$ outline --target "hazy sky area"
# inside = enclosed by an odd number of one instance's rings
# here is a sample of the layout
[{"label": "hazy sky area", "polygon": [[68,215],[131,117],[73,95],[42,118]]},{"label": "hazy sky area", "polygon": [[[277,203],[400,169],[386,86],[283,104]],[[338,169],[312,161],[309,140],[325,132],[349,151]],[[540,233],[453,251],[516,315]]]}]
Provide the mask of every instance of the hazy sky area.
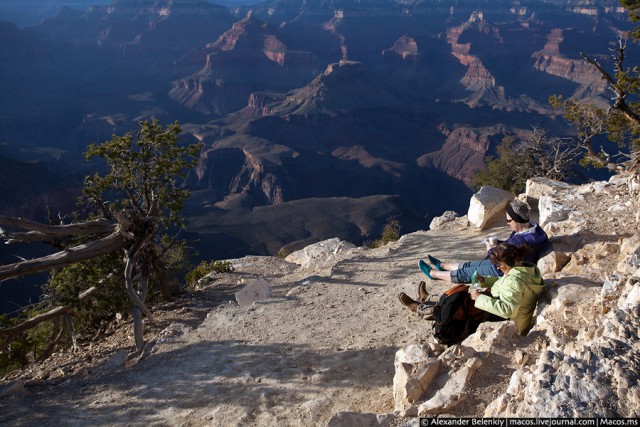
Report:
[{"label": "hazy sky area", "polygon": [[[85,10],[93,5],[106,5],[112,3],[112,0],[0,0],[0,20],[12,22],[22,28],[37,25],[43,20],[53,16],[65,5],[77,10]],[[209,1],[209,3],[217,4],[229,7],[238,5],[257,4],[260,0],[221,0],[217,1]]]}]

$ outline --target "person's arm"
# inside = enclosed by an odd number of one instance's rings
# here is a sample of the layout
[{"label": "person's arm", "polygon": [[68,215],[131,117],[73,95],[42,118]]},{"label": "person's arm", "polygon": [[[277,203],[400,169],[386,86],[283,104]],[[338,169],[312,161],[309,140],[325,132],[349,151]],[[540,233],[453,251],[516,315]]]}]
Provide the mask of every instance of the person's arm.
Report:
[{"label": "person's arm", "polygon": [[483,310],[504,318],[510,318],[516,308],[520,305],[521,295],[519,283],[513,281],[506,286],[500,289],[500,294],[495,298],[488,295],[480,294],[475,301],[475,307],[479,308]]},{"label": "person's arm", "polygon": [[500,277],[491,276],[489,277],[485,277],[481,278],[483,279],[481,283],[480,282],[481,287],[486,288],[491,288]]}]

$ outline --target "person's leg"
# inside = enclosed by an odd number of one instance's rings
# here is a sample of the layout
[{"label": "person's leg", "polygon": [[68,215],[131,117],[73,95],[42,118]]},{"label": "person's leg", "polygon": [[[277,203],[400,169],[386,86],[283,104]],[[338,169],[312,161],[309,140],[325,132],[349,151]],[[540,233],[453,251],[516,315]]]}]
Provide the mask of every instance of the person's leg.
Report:
[{"label": "person's leg", "polygon": [[460,264],[461,263],[442,263],[440,264],[443,269],[444,270],[449,271],[456,270],[459,268]]},{"label": "person's leg", "polygon": [[431,270],[430,273],[433,279],[438,280],[442,280],[447,282],[450,283],[452,282],[451,272],[449,271],[445,271]]},{"label": "person's leg", "polygon": [[484,277],[499,277],[503,276],[503,272],[496,267],[490,260],[486,259],[478,262],[474,267],[479,274]]},{"label": "person's leg", "polygon": [[434,266],[435,266],[436,270],[443,271],[449,271],[454,270],[458,268],[459,263],[447,263],[443,262],[429,254],[428,257],[430,263]]},{"label": "person's leg", "polygon": [[490,260],[477,261],[467,262],[460,264],[459,268],[450,272],[451,274],[451,280],[456,283],[471,283],[471,277],[475,272],[484,277],[496,277],[500,276],[499,271]]}]

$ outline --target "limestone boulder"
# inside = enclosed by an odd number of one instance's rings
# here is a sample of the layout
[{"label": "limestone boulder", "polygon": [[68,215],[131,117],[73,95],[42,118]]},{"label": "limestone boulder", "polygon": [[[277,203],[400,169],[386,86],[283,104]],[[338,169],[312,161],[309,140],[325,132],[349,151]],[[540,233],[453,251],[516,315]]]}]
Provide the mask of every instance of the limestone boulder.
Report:
[{"label": "limestone boulder", "polygon": [[515,322],[511,321],[505,321],[501,322],[484,322],[479,325],[475,333],[472,334],[463,341],[461,345],[472,348],[479,353],[490,353],[495,346],[505,341],[509,341],[514,337],[518,335],[519,330]]},{"label": "limestone boulder", "polygon": [[[578,243],[581,241],[584,234],[588,229],[588,225],[586,221],[582,219],[569,219],[557,222],[547,222],[542,227],[551,240],[552,237],[558,237],[564,241],[570,240],[574,243]],[[563,249],[566,250],[574,250],[578,247],[575,244],[570,247],[574,249]]]},{"label": "limestone boulder", "polygon": [[558,285],[557,281],[549,281],[550,288],[546,296],[547,301],[540,304],[535,317],[535,324],[530,333],[534,332],[544,334],[551,345],[556,346],[562,346],[569,342],[573,341],[580,328],[596,319],[601,313],[601,307],[600,288],[596,286],[587,286],[582,283],[571,283],[570,281],[579,281],[579,279],[569,278],[569,282],[562,283]]},{"label": "limestone boulder", "polygon": [[515,198],[515,194],[490,186],[483,186],[479,191],[472,196],[467,216],[469,222],[479,229],[485,229],[493,220],[497,220],[499,215],[503,215],[508,204]]},{"label": "limestone boulder", "polygon": [[606,278],[600,292],[600,296],[603,302],[609,300],[613,300],[618,298],[621,290],[622,284],[618,275]]},{"label": "limestone boulder", "polygon": [[537,265],[542,275],[544,276],[561,271],[564,266],[568,263],[571,258],[568,254],[562,252],[552,251],[538,260]]},{"label": "limestone boulder", "polygon": [[422,417],[428,415],[444,413],[456,406],[466,399],[468,388],[468,382],[473,375],[482,365],[482,359],[475,357],[466,360],[464,366],[460,369],[450,373],[449,377],[443,387],[437,390],[434,396],[419,405],[418,410],[418,415]]},{"label": "limestone boulder", "polygon": [[527,180],[525,194],[527,197],[527,201],[532,209],[538,209],[538,202],[541,196],[548,195],[557,191],[569,190],[572,186],[563,182],[557,181],[542,177],[535,177]]},{"label": "limestone boulder", "polygon": [[336,237],[319,242],[308,246],[298,251],[293,252],[286,257],[285,261],[307,267],[314,263],[321,263],[325,261],[329,258],[333,257],[339,253],[355,248],[355,245],[349,242],[341,240]]},{"label": "limestone boulder", "polygon": [[563,269],[563,272],[580,274],[585,272],[586,269],[598,272],[602,275],[612,272],[615,267],[615,260],[619,258],[620,246],[617,242],[597,242],[587,244],[573,254],[570,260]]},{"label": "limestone boulder", "polygon": [[601,418],[624,417],[637,417],[640,409],[640,388],[638,384],[640,360],[637,356],[640,349],[639,339],[640,321],[637,312],[640,301],[640,285],[633,280],[629,280],[615,310],[595,319],[582,319],[578,313],[571,313],[581,329],[571,342],[550,344],[531,365],[520,368],[514,372],[506,392],[489,404],[484,413],[484,417],[592,417]]},{"label": "limestone boulder", "polygon": [[402,416],[413,416],[417,415],[417,408],[415,404],[423,395],[431,385],[440,367],[440,359],[430,356],[429,348],[421,345],[414,344],[401,349],[396,352],[394,364],[395,366],[395,374],[393,380],[393,393],[395,405],[395,410]]},{"label": "limestone boulder", "polygon": [[257,301],[268,299],[272,297],[272,286],[269,282],[262,278],[260,278],[250,283],[237,292],[236,291],[235,297],[238,304],[242,307],[247,307]]},{"label": "limestone boulder", "polygon": [[640,266],[640,233],[637,233],[632,236],[623,240],[620,246],[620,251],[617,266],[617,270],[624,273],[630,274],[636,271]]},{"label": "limestone boulder", "polygon": [[547,224],[554,222],[561,222],[568,219],[571,212],[570,208],[560,202],[559,199],[551,195],[542,194],[540,197],[538,205],[539,215],[539,224],[544,227]]},{"label": "limestone boulder", "polygon": [[429,230],[462,230],[468,228],[470,225],[466,215],[464,216],[459,216],[459,214],[453,211],[446,211],[441,216],[433,218],[429,226]]}]

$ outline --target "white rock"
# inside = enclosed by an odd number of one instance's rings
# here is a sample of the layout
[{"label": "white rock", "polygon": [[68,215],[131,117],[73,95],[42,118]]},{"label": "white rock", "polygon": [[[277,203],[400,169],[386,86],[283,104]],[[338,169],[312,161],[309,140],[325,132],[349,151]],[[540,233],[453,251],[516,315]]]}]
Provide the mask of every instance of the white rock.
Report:
[{"label": "white rock", "polygon": [[394,363],[395,367],[395,374],[393,380],[393,393],[395,405],[395,410],[402,416],[413,416],[417,415],[417,409],[414,404],[419,400],[432,383],[439,369],[441,363],[439,359],[429,357],[429,353],[426,347],[419,345],[411,345],[397,351]]},{"label": "white rock", "polygon": [[306,267],[310,264],[319,260],[324,260],[343,251],[355,248],[353,244],[345,241],[341,241],[339,238],[335,237],[308,246],[298,251],[293,252],[286,257],[285,261]]},{"label": "white rock", "polygon": [[272,285],[264,279],[260,278],[250,283],[236,293],[235,296],[236,300],[241,307],[246,307],[257,301],[271,298],[272,294]]},{"label": "white rock", "polygon": [[463,229],[467,227],[469,223],[466,216],[460,217],[459,214],[453,211],[447,211],[443,213],[443,215],[438,217],[434,217],[429,226],[429,230],[437,230],[452,227],[459,229]]},{"label": "white rock", "polygon": [[430,348],[431,347],[417,344],[412,344],[400,349],[396,352],[394,363],[408,363],[415,364],[423,362],[429,359],[430,355]]},{"label": "white rock", "polygon": [[553,251],[538,260],[537,265],[540,271],[543,276],[557,272],[561,270],[567,263],[570,259],[570,256],[564,253],[560,252]]},{"label": "white rock", "polygon": [[525,193],[527,197],[527,201],[530,205],[532,209],[536,209],[539,200],[542,195],[547,195],[557,191],[568,190],[572,186],[566,183],[541,177],[535,177],[527,180]]},{"label": "white rock", "polygon": [[443,388],[439,389],[433,397],[420,405],[418,408],[418,414],[421,416],[443,413],[454,407],[464,400],[467,396],[465,391],[469,380],[472,376],[482,364],[481,359],[475,357],[466,361],[465,366],[451,375]]},{"label": "white rock", "polygon": [[613,213],[626,211],[627,209],[627,207],[625,205],[621,204],[614,204],[607,209],[607,211]]},{"label": "white rock", "polygon": [[571,211],[568,207],[558,202],[555,197],[547,195],[540,196],[538,208],[539,210],[539,223],[541,226],[553,222],[559,222],[568,219]]},{"label": "white rock", "polygon": [[617,297],[619,289],[621,284],[619,278],[614,277],[612,278],[607,278],[604,282],[601,291],[600,295],[603,300],[612,299]]},{"label": "white rock", "polygon": [[480,229],[484,229],[490,221],[499,215],[503,214],[508,204],[515,198],[515,194],[490,186],[483,186],[480,190],[472,196],[467,216],[469,222]]},{"label": "white rock", "polygon": [[565,320],[575,319],[575,304],[587,300],[594,301],[594,305],[597,298],[599,289],[594,287],[589,287],[578,284],[566,284],[550,290],[549,294],[551,298],[551,302],[543,311],[544,317],[550,317],[554,314]]},{"label": "white rock", "polygon": [[633,310],[640,306],[640,285],[635,284],[632,289],[623,301],[619,304],[619,308],[629,310]]},{"label": "white rock", "polygon": [[501,322],[485,322],[480,324],[475,332],[465,339],[461,344],[462,346],[471,347],[477,352],[491,352],[492,348],[499,343],[512,338],[518,334],[518,329],[516,323],[512,321],[503,321]]},{"label": "white rock", "polygon": [[555,222],[548,222],[541,225],[548,236],[553,237],[551,236],[568,237],[575,237],[582,233],[587,227],[587,222],[582,219],[568,219],[563,221]]},{"label": "white rock", "polygon": [[637,233],[632,236],[624,239],[620,247],[620,252],[616,269],[624,273],[632,273],[640,267],[640,233]]}]

